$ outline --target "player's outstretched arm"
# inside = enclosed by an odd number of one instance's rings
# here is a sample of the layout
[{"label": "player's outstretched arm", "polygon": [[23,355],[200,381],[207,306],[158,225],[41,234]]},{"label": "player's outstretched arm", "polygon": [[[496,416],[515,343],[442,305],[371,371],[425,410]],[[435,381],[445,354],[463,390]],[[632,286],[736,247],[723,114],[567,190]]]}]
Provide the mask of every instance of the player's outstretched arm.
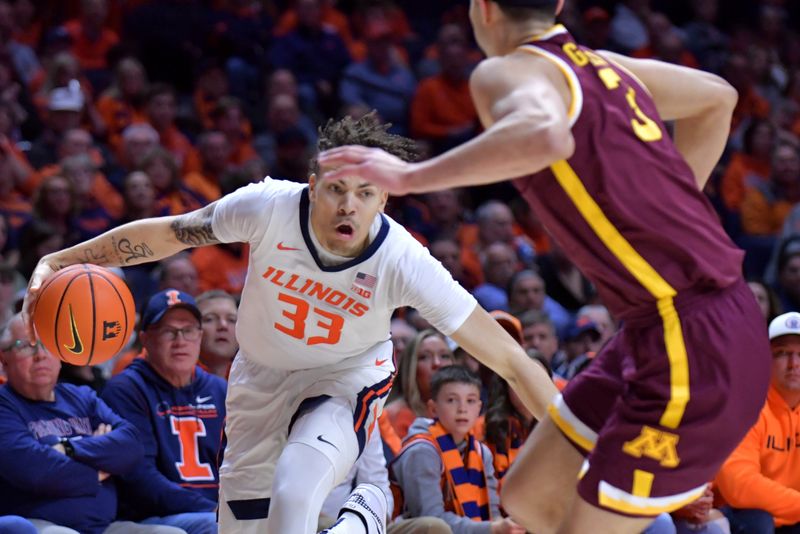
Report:
[{"label": "player's outstretched arm", "polygon": [[219,242],[212,229],[212,218],[215,207],[214,202],[204,208],[182,215],[138,220],[113,229],[97,237],[64,250],[47,255],[40,260],[31,277],[23,305],[23,311],[29,331],[29,336],[34,336],[30,321],[31,308],[44,281],[55,272],[73,264],[86,263],[111,267],[121,267],[156,261],[168,257],[188,248],[214,244]]},{"label": "player's outstretched arm", "polygon": [[541,420],[546,413],[547,408],[557,393],[557,389],[543,367],[527,355],[519,344],[481,307],[477,306],[461,327],[449,336],[461,347],[474,357],[497,373],[508,382],[537,420]]},{"label": "player's outstretched arm", "polygon": [[[473,73],[470,82],[473,98],[481,121],[487,129],[477,137],[435,158],[418,163],[407,163],[379,149],[356,146],[338,147],[320,154],[318,160],[322,166],[339,169],[325,174],[332,180],[342,176],[355,175],[378,185],[393,194],[421,193],[455,187],[487,184],[535,173],[560,160],[568,158],[575,149],[567,115],[568,106],[562,93],[568,94],[567,82],[554,66],[544,59],[512,56],[484,60]],[[539,62],[538,68],[531,68],[533,60]]]},{"label": "player's outstretched arm", "polygon": [[674,143],[694,173],[698,186],[703,188],[724,150],[729,134],[732,115],[738,99],[737,91],[720,77],[709,73],[659,61],[636,59],[604,51],[602,55],[628,70],[640,80],[651,94],[662,120],[675,121]]}]

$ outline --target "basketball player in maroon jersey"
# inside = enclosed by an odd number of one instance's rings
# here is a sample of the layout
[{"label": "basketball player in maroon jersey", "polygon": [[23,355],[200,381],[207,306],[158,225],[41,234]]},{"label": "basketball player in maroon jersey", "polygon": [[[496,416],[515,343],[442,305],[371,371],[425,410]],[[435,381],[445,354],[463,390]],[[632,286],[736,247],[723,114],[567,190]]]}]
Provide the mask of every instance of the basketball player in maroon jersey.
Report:
[{"label": "basketball player in maroon jersey", "polygon": [[[604,303],[624,325],[585,372],[576,377],[553,402],[504,481],[503,504],[514,519],[532,531],[540,533],[639,533],[660,513],[675,510],[700,497],[720,465],[752,425],[764,400],[769,378],[769,348],[764,323],[741,275],[742,254],[724,233],[702,189],[725,146],[737,93],[717,76],[673,65],[593,51],[577,44],[565,28],[553,23],[563,0],[471,0],[470,15],[476,39],[488,57],[475,70],[470,81],[474,102],[486,130],[474,139],[428,162],[409,164],[374,148],[340,147],[322,155],[321,164],[340,168],[331,177],[359,175],[397,194],[415,193],[515,179],[513,183],[573,260],[596,285]],[[670,138],[662,121],[674,121],[674,138]]]}]

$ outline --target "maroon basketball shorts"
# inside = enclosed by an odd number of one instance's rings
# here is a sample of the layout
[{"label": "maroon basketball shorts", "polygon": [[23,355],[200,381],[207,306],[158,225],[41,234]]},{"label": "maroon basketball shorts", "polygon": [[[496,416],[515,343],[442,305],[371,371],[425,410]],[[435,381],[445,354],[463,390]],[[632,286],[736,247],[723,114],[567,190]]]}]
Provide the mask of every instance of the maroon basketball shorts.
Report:
[{"label": "maroon basketball shorts", "polygon": [[578,493],[588,503],[624,515],[648,517],[680,508],[700,497],[722,464],[756,420],[765,400],[770,374],[770,353],[765,322],[747,285],[742,280],[725,289],[710,293],[659,301],[657,314],[628,321],[599,353],[589,368],[572,380],[548,411],[565,436],[587,456],[578,481]]}]

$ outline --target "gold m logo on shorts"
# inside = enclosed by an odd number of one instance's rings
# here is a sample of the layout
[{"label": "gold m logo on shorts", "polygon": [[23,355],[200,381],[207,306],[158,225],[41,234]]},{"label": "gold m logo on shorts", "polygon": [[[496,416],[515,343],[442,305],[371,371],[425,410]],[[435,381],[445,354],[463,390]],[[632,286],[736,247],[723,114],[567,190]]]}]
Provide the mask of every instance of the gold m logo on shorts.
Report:
[{"label": "gold m logo on shorts", "polygon": [[645,457],[650,458],[659,462],[662,467],[673,468],[678,466],[680,462],[677,452],[678,435],[661,431],[644,425],[639,436],[632,440],[624,443],[623,448],[623,452],[637,458]]}]

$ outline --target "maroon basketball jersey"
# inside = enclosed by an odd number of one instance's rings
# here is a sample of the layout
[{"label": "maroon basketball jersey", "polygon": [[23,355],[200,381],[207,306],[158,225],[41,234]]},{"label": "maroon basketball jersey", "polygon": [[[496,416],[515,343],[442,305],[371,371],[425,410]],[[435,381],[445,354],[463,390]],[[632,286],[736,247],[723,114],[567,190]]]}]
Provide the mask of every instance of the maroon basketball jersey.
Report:
[{"label": "maroon basketball jersey", "polygon": [[568,80],[572,94],[570,117],[575,146],[572,157],[534,175],[515,180],[515,185],[568,255],[596,286],[603,301],[616,317],[629,318],[655,311],[655,301],[727,287],[741,276],[742,253],[725,234],[708,200],[698,188],[693,173],[672,142],[646,89],[632,74],[589,49],[578,45],[563,26],[557,25],[550,31],[519,49],[547,58],[556,64]]}]

